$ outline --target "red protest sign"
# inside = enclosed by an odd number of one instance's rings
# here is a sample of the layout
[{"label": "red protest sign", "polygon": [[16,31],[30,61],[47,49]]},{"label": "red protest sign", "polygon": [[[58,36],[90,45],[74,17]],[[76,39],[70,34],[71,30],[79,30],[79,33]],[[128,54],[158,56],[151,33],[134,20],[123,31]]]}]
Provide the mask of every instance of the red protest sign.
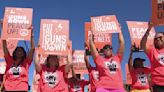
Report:
[{"label": "red protest sign", "polygon": [[[112,34],[110,33],[95,33],[93,34],[94,36],[94,43],[97,49],[100,50],[102,49],[104,45],[108,44],[112,45]],[[91,29],[91,23],[89,22],[85,22],[85,41],[87,44],[88,47],[89,45],[89,37],[92,32]]]},{"label": "red protest sign", "polygon": [[164,25],[164,0],[152,0],[152,14],[151,19],[153,20],[151,20],[153,23],[153,25]]},{"label": "red protest sign", "polygon": [[84,55],[85,51],[83,50],[73,50],[72,59],[72,63],[74,63],[74,69],[76,73],[85,74],[89,73],[88,72],[87,67],[86,69],[86,65],[84,59]]},{"label": "red protest sign", "polygon": [[121,29],[120,29],[118,21],[115,15],[106,15],[108,16],[103,16],[91,17],[91,23],[92,31],[96,33],[117,33],[121,32]]},{"label": "red protest sign", "polygon": [[0,64],[0,74],[5,74],[6,66],[6,62],[5,61],[1,61]]},{"label": "red protest sign", "polygon": [[[148,22],[144,22],[134,21],[127,21],[128,28],[130,33],[132,44],[132,45],[136,44],[137,47],[140,47],[140,42],[141,40],[148,28]],[[155,31],[154,28],[152,28],[148,37],[147,47],[148,46],[153,46],[153,40],[155,35]]]},{"label": "red protest sign", "polygon": [[40,53],[47,54],[65,55],[67,55],[67,44],[69,40],[69,22],[68,20],[64,20],[50,19],[41,19],[40,36],[39,45],[40,43],[39,51]]},{"label": "red protest sign", "polygon": [[129,71],[128,64],[126,64],[126,84],[132,84],[132,79]]},{"label": "red protest sign", "polygon": [[5,11],[3,22],[3,26],[2,35],[1,34],[2,39],[10,39],[25,40],[30,40],[31,38],[31,30],[29,30],[29,28],[32,24],[32,15],[33,9],[31,8],[19,8],[11,7],[7,7],[6,6]]}]

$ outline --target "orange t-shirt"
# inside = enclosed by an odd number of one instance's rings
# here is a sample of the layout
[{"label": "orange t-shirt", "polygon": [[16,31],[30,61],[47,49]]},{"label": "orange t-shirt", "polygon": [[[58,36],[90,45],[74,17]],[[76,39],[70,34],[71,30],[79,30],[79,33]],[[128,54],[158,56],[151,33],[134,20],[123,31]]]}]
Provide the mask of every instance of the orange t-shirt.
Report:
[{"label": "orange t-shirt", "polygon": [[164,48],[160,50],[157,49],[153,47],[149,49],[148,56],[151,64],[151,68],[152,74],[151,73],[152,80],[152,84],[164,86]]},{"label": "orange t-shirt", "polygon": [[112,57],[107,59],[100,56],[96,57],[95,61],[94,59],[98,72],[99,70],[99,79],[97,87],[99,88],[112,89],[123,89],[123,81],[122,76],[121,65],[121,61],[122,57],[121,56],[117,54],[118,55],[116,55]]},{"label": "orange t-shirt", "polygon": [[89,68],[89,74],[90,82],[91,92],[95,92],[96,91],[97,83],[99,79],[99,73],[97,69],[93,67],[92,66],[90,70]]},{"label": "orange t-shirt", "polygon": [[140,90],[149,89],[150,86],[149,85],[148,77],[151,72],[152,71],[148,68],[144,67],[145,68],[136,68],[130,71],[130,72],[132,79],[132,89],[136,89]]},{"label": "orange t-shirt", "polygon": [[55,71],[52,70],[54,69],[49,68],[44,65],[42,65],[42,69],[40,73],[40,77],[41,76],[39,87],[40,85],[40,91],[43,92],[68,92],[68,85],[65,80],[64,75],[65,77],[64,73],[65,75],[64,71],[65,73],[65,67],[64,65],[60,67]]},{"label": "orange t-shirt", "polygon": [[8,54],[9,55],[5,55],[6,65],[7,63],[6,69],[6,73],[5,71],[6,78],[4,84],[5,90],[8,91],[28,91],[28,71],[32,61],[27,57],[23,62],[22,64],[21,64],[17,67],[13,67],[13,63],[14,61],[12,57]]},{"label": "orange t-shirt", "polygon": [[70,82],[69,84],[70,88],[70,92],[84,92],[84,88],[86,84],[87,86],[89,83],[90,82],[83,80],[81,80],[76,84]]}]

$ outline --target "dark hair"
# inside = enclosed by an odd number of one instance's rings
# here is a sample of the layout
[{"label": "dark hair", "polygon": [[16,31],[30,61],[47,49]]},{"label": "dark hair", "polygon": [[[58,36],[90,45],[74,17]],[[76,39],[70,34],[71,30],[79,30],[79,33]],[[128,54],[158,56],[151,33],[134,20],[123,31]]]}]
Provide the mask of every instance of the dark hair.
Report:
[{"label": "dark hair", "polygon": [[27,55],[25,49],[24,48],[20,46],[21,47],[16,47],[16,48],[13,53],[13,55],[12,55],[14,60],[18,59],[17,58],[17,57],[16,53],[18,49],[21,49],[22,50],[24,55],[23,56],[21,59],[21,62],[19,63],[21,63],[25,60],[27,56],[25,55]]},{"label": "dark hair", "polygon": [[58,58],[57,59],[57,67],[59,67],[59,57],[56,55],[48,55],[47,60],[46,58],[45,65],[48,67],[50,67],[49,59],[52,57]]},{"label": "dark hair", "polygon": [[136,68],[136,63],[139,61],[143,61],[141,62],[145,61],[145,59],[139,58],[135,58],[133,64],[133,68]]},{"label": "dark hair", "polygon": [[80,74],[76,74],[76,76],[79,80],[81,77],[81,75]]}]

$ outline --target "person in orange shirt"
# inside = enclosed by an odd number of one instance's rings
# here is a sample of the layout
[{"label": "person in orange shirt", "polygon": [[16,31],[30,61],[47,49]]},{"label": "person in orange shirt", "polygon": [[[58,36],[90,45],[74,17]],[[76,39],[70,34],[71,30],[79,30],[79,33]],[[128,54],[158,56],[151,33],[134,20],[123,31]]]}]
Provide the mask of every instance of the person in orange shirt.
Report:
[{"label": "person in orange shirt", "polygon": [[89,74],[90,88],[90,92],[96,92],[96,89],[98,84],[97,84],[99,80],[99,73],[96,67],[92,67],[89,62],[89,56],[87,54],[88,50],[86,48],[86,53],[84,57],[87,69],[88,69]]},{"label": "person in orange shirt", "polygon": [[[36,58],[34,63],[35,63],[36,72],[40,74],[39,89],[40,89],[39,92],[69,92],[68,88],[68,84],[67,79],[69,71],[72,65],[71,63],[66,64],[66,65],[59,66],[59,63],[60,59],[59,55],[48,55],[48,56],[44,64],[40,64],[39,62],[40,60],[39,56],[40,56],[37,52],[36,54]],[[71,58],[70,60],[70,54],[68,54],[68,62],[70,62]]]},{"label": "person in orange shirt", "polygon": [[[16,47],[16,49],[14,51],[12,56],[11,56],[7,47],[7,43],[6,40],[4,40],[2,41],[3,45],[3,50],[6,63],[6,69],[5,76],[4,87],[5,91],[15,91],[19,92],[19,91],[23,92],[27,92],[28,90],[28,71],[30,66],[33,59],[34,51],[35,51],[34,40],[33,33],[31,33],[31,48],[28,54],[26,54],[26,52],[23,47]],[[31,32],[33,32],[33,27],[32,26],[28,29],[32,30]]]},{"label": "person in orange shirt", "polygon": [[157,32],[154,39],[154,46],[148,46],[146,45],[147,41],[147,39],[151,30],[152,26],[153,28],[153,23],[151,22],[149,22],[149,26],[141,41],[140,47],[142,48],[140,49],[143,49],[147,55],[150,61],[151,65],[152,74],[151,75],[153,90],[153,92],[164,92],[164,32]]},{"label": "person in orange shirt", "polygon": [[89,39],[89,43],[91,50],[91,54],[93,58],[96,65],[97,69],[99,72],[99,80],[97,84],[98,84],[96,90],[96,92],[124,92],[123,81],[122,76],[121,63],[124,51],[124,41],[122,33],[119,33],[119,40],[120,46],[118,51],[116,55],[113,54],[112,50],[112,46],[108,44],[106,44],[103,48],[103,53],[104,57],[100,56],[94,44],[93,39],[94,41],[93,36],[93,34],[90,35]]},{"label": "person in orange shirt", "polygon": [[78,74],[75,74],[73,67],[71,68],[72,72],[72,77],[68,79],[69,88],[70,90],[68,91],[73,92],[84,92],[84,87],[89,84],[89,81],[84,80],[79,77],[82,75]]},{"label": "person in orange shirt", "polygon": [[129,92],[151,92],[150,89],[149,81],[149,77],[151,72],[151,69],[146,67],[144,67],[144,63],[142,63],[146,60],[138,57],[134,59],[134,62],[132,62],[132,54],[136,47],[134,46],[133,46],[131,51],[130,53],[130,57],[128,63],[128,65],[130,73],[132,80],[131,91]]}]

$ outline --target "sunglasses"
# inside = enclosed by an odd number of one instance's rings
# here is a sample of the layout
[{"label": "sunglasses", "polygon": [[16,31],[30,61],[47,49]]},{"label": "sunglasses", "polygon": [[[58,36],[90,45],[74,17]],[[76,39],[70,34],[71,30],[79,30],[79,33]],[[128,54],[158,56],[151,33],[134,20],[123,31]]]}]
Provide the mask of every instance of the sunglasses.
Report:
[{"label": "sunglasses", "polygon": [[161,41],[163,36],[161,36],[159,37],[153,38],[156,40],[160,39]]}]

